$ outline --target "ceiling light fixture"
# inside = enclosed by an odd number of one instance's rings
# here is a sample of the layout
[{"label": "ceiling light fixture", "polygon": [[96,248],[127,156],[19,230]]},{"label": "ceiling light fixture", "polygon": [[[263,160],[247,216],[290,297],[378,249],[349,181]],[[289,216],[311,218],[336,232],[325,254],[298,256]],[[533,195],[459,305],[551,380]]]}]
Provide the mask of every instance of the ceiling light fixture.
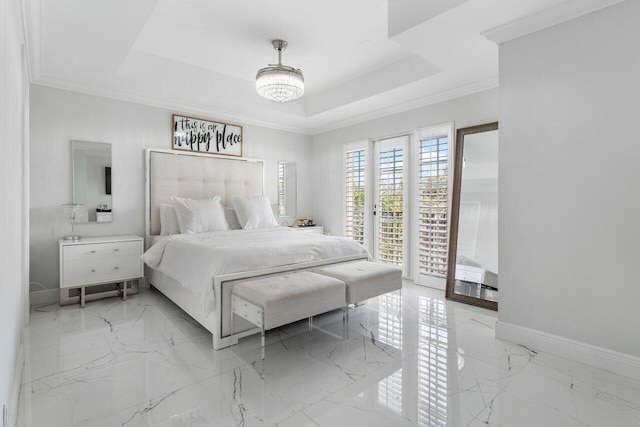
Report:
[{"label": "ceiling light fixture", "polygon": [[259,95],[265,98],[278,102],[287,102],[301,97],[304,93],[304,78],[301,70],[288,66],[282,64],[281,57],[288,44],[283,40],[272,40],[273,48],[278,51],[278,64],[269,64],[269,66],[261,69],[257,72],[256,81],[256,89]]}]

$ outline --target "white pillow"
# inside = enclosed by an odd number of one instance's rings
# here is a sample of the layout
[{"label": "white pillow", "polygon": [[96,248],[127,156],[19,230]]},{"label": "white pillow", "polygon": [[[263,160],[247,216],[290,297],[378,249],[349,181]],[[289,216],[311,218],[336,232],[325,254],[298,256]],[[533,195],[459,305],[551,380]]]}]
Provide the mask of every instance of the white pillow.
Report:
[{"label": "white pillow", "polygon": [[234,196],[232,202],[240,224],[244,230],[271,227],[279,225],[274,216],[268,196],[244,197]]},{"label": "white pillow", "polygon": [[242,226],[241,226],[235,211],[233,208],[226,208],[225,206],[224,211],[225,209],[225,215],[227,222],[229,225],[229,229],[234,230],[242,229]]},{"label": "white pillow", "polygon": [[180,229],[175,207],[174,205],[166,204],[160,204],[160,220],[161,230],[160,235],[165,235],[180,234]]},{"label": "white pillow", "polygon": [[171,201],[174,203],[181,234],[190,234],[222,230],[228,230],[229,226],[225,218],[224,209],[220,201],[220,196],[209,199],[197,200],[175,197],[171,197]]}]

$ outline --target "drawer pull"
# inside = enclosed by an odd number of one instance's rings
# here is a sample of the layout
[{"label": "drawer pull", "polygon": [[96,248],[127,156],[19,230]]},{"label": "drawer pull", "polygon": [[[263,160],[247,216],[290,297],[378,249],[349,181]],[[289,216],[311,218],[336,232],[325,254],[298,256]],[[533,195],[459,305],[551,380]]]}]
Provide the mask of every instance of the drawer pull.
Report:
[{"label": "drawer pull", "polygon": [[95,269],[91,269],[92,274],[93,272],[97,272],[96,271]]},{"label": "drawer pull", "polygon": [[94,250],[92,250],[91,253],[96,253],[96,251]]},{"label": "drawer pull", "polygon": [[116,251],[116,252],[120,250],[117,248],[115,248],[114,251]]},{"label": "drawer pull", "polygon": [[113,268],[116,270],[117,270],[120,268],[117,266]]}]

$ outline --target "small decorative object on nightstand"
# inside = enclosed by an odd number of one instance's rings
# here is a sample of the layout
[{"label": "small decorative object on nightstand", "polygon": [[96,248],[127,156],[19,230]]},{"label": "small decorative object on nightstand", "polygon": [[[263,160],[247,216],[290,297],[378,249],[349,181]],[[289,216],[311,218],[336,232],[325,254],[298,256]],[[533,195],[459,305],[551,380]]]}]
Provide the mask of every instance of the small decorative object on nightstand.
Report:
[{"label": "small decorative object on nightstand", "polygon": [[111,209],[108,205],[104,204],[100,204],[96,209],[96,216],[97,222],[111,222],[112,220],[112,213]]},{"label": "small decorative object on nightstand", "polygon": [[121,291],[124,301],[127,296],[127,282],[143,278],[143,265],[140,257],[143,252],[143,238],[135,235],[124,235],[126,236],[90,237],[79,240],[59,239],[60,275],[60,304],[69,304],[77,301],[79,297],[70,297],[68,292],[72,289],[80,289],[79,301],[82,308],[87,298],[85,288],[94,286],[123,282],[122,288],[118,290],[89,294],[90,299],[97,299],[102,297],[118,295]]}]

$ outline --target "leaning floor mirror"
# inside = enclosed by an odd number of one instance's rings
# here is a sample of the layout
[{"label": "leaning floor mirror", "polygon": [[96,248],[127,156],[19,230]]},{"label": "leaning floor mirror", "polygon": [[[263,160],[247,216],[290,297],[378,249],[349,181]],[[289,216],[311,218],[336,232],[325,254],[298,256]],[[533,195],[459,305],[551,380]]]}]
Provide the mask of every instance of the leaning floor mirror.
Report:
[{"label": "leaning floor mirror", "polygon": [[498,278],[498,122],[459,129],[457,132],[452,201],[446,296],[449,299],[490,309],[497,310],[499,289]]}]

